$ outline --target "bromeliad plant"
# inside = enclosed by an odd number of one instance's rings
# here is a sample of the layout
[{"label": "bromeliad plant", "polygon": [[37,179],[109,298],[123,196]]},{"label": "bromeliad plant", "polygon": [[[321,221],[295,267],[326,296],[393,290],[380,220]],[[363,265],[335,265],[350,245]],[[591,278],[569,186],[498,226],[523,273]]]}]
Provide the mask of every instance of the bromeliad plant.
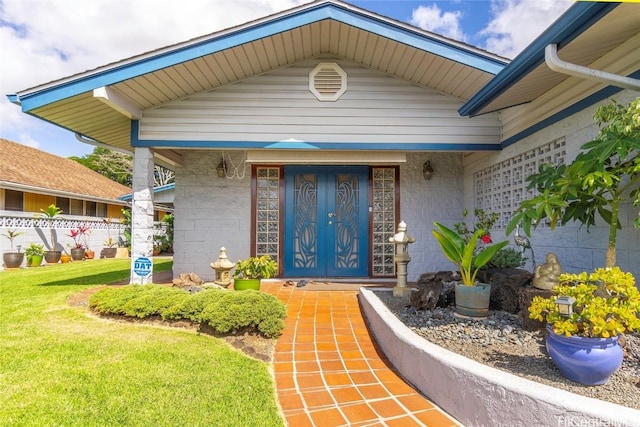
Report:
[{"label": "bromeliad plant", "polygon": [[[621,271],[619,267],[596,269],[593,273],[565,274],[560,275],[558,284],[552,289],[553,295],[547,299],[536,295],[529,308],[529,317],[540,321],[544,321],[551,326],[554,332],[559,335],[595,338],[608,338],[629,332],[640,331],[640,294],[635,285],[635,280],[632,274]],[[568,317],[561,316],[555,300],[560,296],[568,296],[574,298],[573,313]]]},{"label": "bromeliad plant", "polygon": [[483,248],[478,248],[478,241],[481,237],[486,235],[485,230],[480,228],[475,231],[467,241],[456,232],[437,222],[433,223],[438,230],[432,230],[432,233],[438,242],[445,256],[452,262],[458,266],[462,281],[464,285],[471,286],[475,285],[478,270],[489,262],[495,254],[509,243],[508,240],[491,245],[486,244]]}]

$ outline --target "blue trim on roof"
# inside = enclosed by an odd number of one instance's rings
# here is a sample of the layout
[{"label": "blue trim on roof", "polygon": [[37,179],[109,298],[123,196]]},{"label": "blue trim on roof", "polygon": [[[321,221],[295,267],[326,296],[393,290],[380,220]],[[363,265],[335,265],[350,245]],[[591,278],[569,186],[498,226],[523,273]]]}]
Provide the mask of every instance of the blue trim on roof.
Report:
[{"label": "blue trim on roof", "polygon": [[[533,134],[538,131],[554,124],[586,108],[618,93],[625,89],[613,86],[608,86],[602,89],[557,113],[541,121],[519,133],[503,141],[501,145],[501,149],[507,147]],[[640,78],[640,70],[629,75],[628,77],[635,78]]]},{"label": "blue trim on roof", "polygon": [[576,3],[571,7],[556,21],[487,84],[469,100],[459,108],[458,113],[463,116],[473,116],[503,93],[544,61],[544,48],[550,44],[556,44],[561,47],[567,44],[592,25],[615,8],[620,3],[590,2],[581,2]]},{"label": "blue trim on roof", "polygon": [[429,37],[398,25],[392,24],[333,3],[312,3],[308,7],[274,19],[204,41],[179,48],[130,63],[117,66],[49,88],[21,96],[18,100],[24,113],[42,106],[105,86],[110,85],[145,74],[266,37],[326,19],[332,19],[417,48],[422,49],[492,74],[498,73],[504,66],[506,62]]},{"label": "blue trim on roof", "polygon": [[[175,189],[175,183],[169,183],[171,184],[166,184],[162,186],[154,187],[153,192],[154,194]],[[133,193],[129,193],[118,197],[119,200],[126,201],[132,200],[133,196]]]}]

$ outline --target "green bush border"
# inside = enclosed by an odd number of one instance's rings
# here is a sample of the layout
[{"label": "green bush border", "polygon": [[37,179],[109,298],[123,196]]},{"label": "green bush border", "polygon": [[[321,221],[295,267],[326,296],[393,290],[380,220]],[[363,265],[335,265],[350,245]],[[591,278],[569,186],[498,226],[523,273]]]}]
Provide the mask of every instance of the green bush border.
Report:
[{"label": "green bush border", "polygon": [[237,292],[218,289],[209,289],[193,294],[181,289],[157,285],[128,285],[123,287],[102,289],[90,297],[89,308],[98,314],[107,315],[116,315],[135,318],[149,318],[158,317],[166,321],[187,320],[212,327],[217,334],[231,335],[251,330],[267,338],[274,338],[280,335],[285,325],[286,305],[272,295],[252,290]]}]

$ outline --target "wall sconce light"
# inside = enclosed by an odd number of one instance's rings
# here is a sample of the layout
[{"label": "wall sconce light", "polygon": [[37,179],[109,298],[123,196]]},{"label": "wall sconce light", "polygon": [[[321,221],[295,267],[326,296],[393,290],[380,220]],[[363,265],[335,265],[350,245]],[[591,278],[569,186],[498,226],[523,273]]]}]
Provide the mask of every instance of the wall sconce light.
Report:
[{"label": "wall sconce light", "polygon": [[429,160],[428,160],[424,163],[423,168],[423,175],[425,180],[429,180],[432,178],[434,171],[434,170],[431,165]]},{"label": "wall sconce light", "polygon": [[227,168],[226,163],[222,157],[217,167],[216,168],[218,177],[221,178],[225,177],[227,172]]},{"label": "wall sconce light", "polygon": [[573,303],[576,301],[575,298],[567,296],[560,296],[556,298],[555,303],[558,308],[558,312],[560,316],[568,318],[573,314]]}]

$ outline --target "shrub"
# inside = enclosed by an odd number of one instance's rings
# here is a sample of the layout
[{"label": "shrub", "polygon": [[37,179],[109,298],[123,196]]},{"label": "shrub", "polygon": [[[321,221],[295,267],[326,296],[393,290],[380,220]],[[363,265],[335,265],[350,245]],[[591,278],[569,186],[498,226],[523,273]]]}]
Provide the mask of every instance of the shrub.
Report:
[{"label": "shrub", "polygon": [[[593,273],[567,274],[560,275],[558,284],[552,290],[553,295],[548,298],[534,297],[529,308],[530,318],[546,322],[551,325],[556,334],[573,335],[594,338],[606,338],[617,335],[640,330],[640,293],[635,285],[635,279],[631,273],[622,272],[619,267],[596,269]],[[560,315],[555,301],[558,296],[568,296],[574,298],[573,313],[570,317],[564,317]]]},{"label": "shrub", "polygon": [[217,332],[223,334],[234,333],[250,329],[254,329],[264,336],[270,338],[277,337],[284,328],[284,319],[286,315],[286,306],[275,297],[256,291],[233,292],[216,289],[205,290],[192,295],[180,289],[154,285],[130,285],[125,287],[102,289],[90,298],[89,307],[97,313],[119,315],[140,318],[159,316],[164,320],[188,320],[209,325]]},{"label": "shrub", "polygon": [[491,260],[488,265],[488,267],[499,268],[520,268],[524,266],[527,258],[523,256],[522,252],[510,247],[506,247],[498,251]]},{"label": "shrub", "polygon": [[286,309],[283,303],[273,296],[258,291],[249,290],[241,292],[221,292],[221,297],[202,311],[201,321],[208,324],[220,333],[237,332],[246,328],[255,328],[263,335],[270,338],[278,336],[284,327],[284,319],[286,315]]},{"label": "shrub", "polygon": [[180,305],[185,299],[189,297],[189,293],[179,289],[148,285],[130,285],[124,287],[103,289],[91,297],[89,306],[93,310],[102,314],[115,314],[133,317],[142,318],[161,315],[162,312],[169,309],[173,306]]}]

